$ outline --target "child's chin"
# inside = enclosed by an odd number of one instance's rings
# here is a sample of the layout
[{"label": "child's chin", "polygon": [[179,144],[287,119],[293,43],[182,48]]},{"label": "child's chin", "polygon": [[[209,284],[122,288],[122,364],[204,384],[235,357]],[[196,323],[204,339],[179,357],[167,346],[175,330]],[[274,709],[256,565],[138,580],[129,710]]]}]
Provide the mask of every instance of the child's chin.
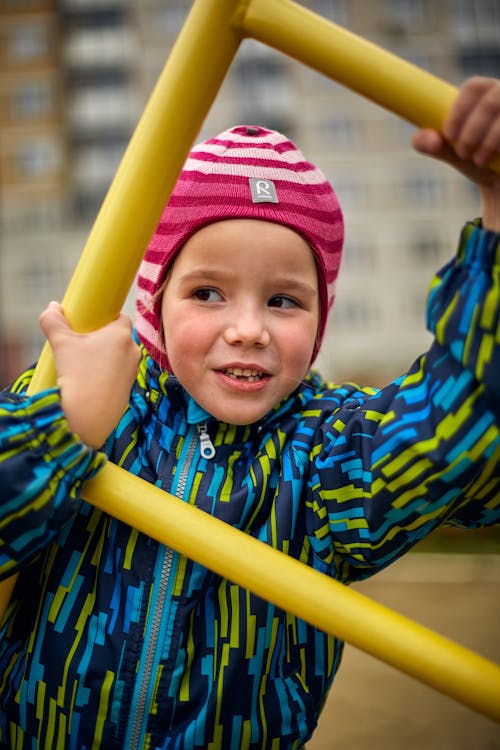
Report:
[{"label": "child's chin", "polygon": [[255,423],[261,420],[267,412],[265,409],[255,410],[246,410],[215,409],[211,413],[218,421],[238,426],[247,426]]}]

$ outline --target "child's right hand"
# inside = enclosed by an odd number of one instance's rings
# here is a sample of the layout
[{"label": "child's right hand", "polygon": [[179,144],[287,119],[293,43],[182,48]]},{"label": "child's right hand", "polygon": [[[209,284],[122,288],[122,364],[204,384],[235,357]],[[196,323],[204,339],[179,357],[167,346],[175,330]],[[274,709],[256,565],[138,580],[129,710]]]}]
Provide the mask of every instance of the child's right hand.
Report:
[{"label": "child's right hand", "polygon": [[51,302],[40,316],[40,325],[53,351],[58,377],[57,384],[60,389],[62,406],[71,429],[86,443],[94,448],[100,448],[114,428],[127,407],[131,389],[137,373],[140,352],[131,335],[132,325],[130,318],[123,313],[113,322],[94,332],[86,334],[77,334],[69,325],[58,302]]},{"label": "child's right hand", "polygon": [[465,81],[458,91],[458,95],[444,124],[442,134],[428,129],[421,129],[413,135],[413,145],[420,152],[445,161],[477,184],[481,195],[483,227],[500,232],[500,174],[487,166],[492,159],[500,155],[500,79],[476,76]]}]

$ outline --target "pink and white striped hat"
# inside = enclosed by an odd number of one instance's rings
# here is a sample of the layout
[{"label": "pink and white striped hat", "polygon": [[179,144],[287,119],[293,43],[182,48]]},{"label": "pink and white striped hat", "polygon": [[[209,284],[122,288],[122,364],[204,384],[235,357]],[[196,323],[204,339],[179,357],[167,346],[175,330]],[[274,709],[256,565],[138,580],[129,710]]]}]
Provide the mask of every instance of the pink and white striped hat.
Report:
[{"label": "pink and white striped hat", "polygon": [[176,254],[194,233],[210,223],[232,218],[251,218],[282,224],[296,231],[313,249],[317,266],[321,308],[317,342],[313,357],[317,355],[326,324],[328,312],[333,302],[335,281],[338,275],[343,243],[343,217],[337,197],[323,173],[306,159],[293,143],[280,133],[257,126],[236,126],[194,147],[186,162],[151,240],[140,268],[137,285],[136,326],[138,335],[154,359],[163,367],[169,366],[161,332],[161,302],[157,294],[166,277],[167,270]]}]

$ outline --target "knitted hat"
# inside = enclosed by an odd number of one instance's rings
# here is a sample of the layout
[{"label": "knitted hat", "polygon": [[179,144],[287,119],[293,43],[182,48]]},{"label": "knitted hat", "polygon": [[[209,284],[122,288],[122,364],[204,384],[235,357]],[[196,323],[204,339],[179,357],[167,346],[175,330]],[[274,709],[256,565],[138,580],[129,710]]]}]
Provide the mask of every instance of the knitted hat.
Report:
[{"label": "knitted hat", "polygon": [[156,295],[165,279],[168,268],[176,254],[194,233],[210,223],[232,218],[258,219],[285,225],[300,234],[313,250],[317,266],[320,302],[320,317],[318,334],[313,359],[317,355],[334,295],[334,283],[338,274],[343,242],[343,221],[341,209],[334,191],[323,173],[305,158],[293,143],[280,133],[260,127],[237,126],[194,147],[187,160],[152,238],[139,271],[137,286],[137,309],[136,328],[140,338],[154,359],[163,367],[169,366],[161,334],[161,300]]}]

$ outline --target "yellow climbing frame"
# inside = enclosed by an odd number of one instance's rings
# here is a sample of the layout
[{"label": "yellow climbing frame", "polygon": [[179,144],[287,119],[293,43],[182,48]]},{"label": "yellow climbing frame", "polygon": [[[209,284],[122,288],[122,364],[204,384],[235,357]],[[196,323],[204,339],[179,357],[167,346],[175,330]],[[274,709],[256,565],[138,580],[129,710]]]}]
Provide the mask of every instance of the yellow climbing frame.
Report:
[{"label": "yellow climbing frame", "polygon": [[[62,303],[67,317],[76,331],[89,332],[111,321],[120,312],[148,242],[188,152],[243,39],[250,36],[293,57],[394,112],[418,126],[441,127],[455,97],[456,88],[288,0],[196,0],[134,134],[92,230]],[[382,606],[126,472],[108,463],[96,478],[86,483],[83,496],[92,504],[320,628],[348,642],[493,719],[500,722],[500,667],[472,652]],[[31,393],[54,384],[56,375],[50,349],[44,346],[30,389]],[[15,577],[4,582],[0,595],[6,608]],[[500,160],[493,165],[500,171]]]}]

